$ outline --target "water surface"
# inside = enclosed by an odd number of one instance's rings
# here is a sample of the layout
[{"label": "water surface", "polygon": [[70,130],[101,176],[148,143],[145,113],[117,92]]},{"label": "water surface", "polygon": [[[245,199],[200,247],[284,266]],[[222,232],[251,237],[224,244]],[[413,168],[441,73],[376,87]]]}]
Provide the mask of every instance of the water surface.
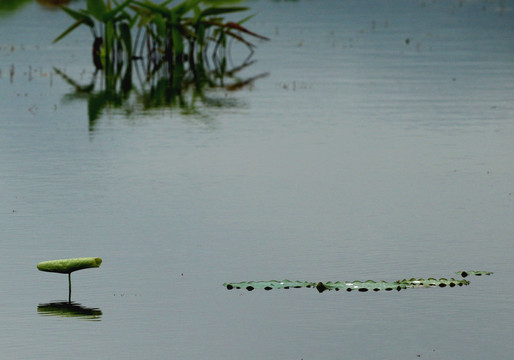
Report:
[{"label": "water surface", "polygon": [[[104,109],[92,125],[86,99],[76,95],[73,88],[55,73],[54,67],[85,83],[91,79],[90,34],[87,28],[52,46],[51,42],[71,21],[63,14],[30,2],[1,16],[0,56],[0,233],[3,306],[0,345],[9,359],[46,358],[73,358],[288,359],[509,359],[514,350],[511,340],[512,287],[508,286],[513,250],[514,67],[512,1],[346,1],[331,2],[258,0],[247,3],[257,15],[247,26],[272,39],[259,44],[246,76],[270,73],[242,91],[213,90],[207,94],[217,101],[199,104],[192,115],[176,107]],[[306,289],[275,291],[227,291],[221,284],[234,281],[284,279],[313,281],[358,280],[394,280],[407,277],[449,277],[459,270],[487,270],[496,272],[489,278],[472,278],[469,287],[454,289],[414,289],[392,293],[318,292]],[[73,274],[73,300],[83,307],[102,311],[96,321],[79,317],[48,316],[37,309],[42,305],[67,299],[66,276],[37,272],[38,261],[79,256],[100,256],[102,267]]]}]

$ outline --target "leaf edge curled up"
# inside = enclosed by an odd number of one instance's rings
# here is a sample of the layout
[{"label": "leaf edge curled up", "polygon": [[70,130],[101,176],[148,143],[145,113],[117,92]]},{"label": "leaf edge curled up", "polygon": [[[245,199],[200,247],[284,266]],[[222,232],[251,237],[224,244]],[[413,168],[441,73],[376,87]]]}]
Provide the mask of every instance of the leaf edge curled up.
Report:
[{"label": "leaf edge curled up", "polygon": [[65,274],[69,274],[75,271],[90,268],[97,268],[102,264],[102,259],[97,257],[84,257],[80,258],[76,258],[53,260],[40,262],[37,266],[38,270],[48,272],[53,272]]}]

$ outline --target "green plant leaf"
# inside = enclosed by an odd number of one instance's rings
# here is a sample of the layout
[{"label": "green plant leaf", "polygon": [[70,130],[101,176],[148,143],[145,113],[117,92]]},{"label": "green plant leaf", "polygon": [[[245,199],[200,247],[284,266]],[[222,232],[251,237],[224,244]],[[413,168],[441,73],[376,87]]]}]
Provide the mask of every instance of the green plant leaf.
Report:
[{"label": "green plant leaf", "polygon": [[204,10],[200,12],[200,18],[203,17],[209,16],[218,15],[229,13],[245,11],[249,9],[248,7],[211,7]]},{"label": "green plant leaf", "polygon": [[130,60],[132,56],[132,45],[131,34],[129,25],[125,22],[124,22],[119,25],[120,36],[126,50],[128,59]]},{"label": "green plant leaf", "polygon": [[110,70],[112,67],[116,49],[115,39],[116,37],[116,30],[114,26],[113,22],[106,22],[105,25],[104,41],[104,45],[102,50],[105,50],[104,59],[105,63],[104,66],[104,70]]},{"label": "green plant leaf", "polygon": [[269,41],[270,39],[264,36],[258,34],[249,30],[241,25],[237,23],[231,22],[227,22],[227,23],[223,25],[227,28],[234,29],[250,35],[258,38],[262,40],[264,40]]},{"label": "green plant leaf", "polygon": [[205,44],[205,27],[204,23],[199,23],[196,27],[196,31],[197,43],[199,44],[200,48],[200,50],[203,49],[203,48]]},{"label": "green plant leaf", "polygon": [[175,14],[178,18],[180,18],[187,13],[192,10],[202,2],[202,0],[186,0],[181,3],[175,7],[171,9],[171,12]]},{"label": "green plant leaf", "polygon": [[79,19],[81,20],[78,20],[57,37],[54,39],[52,43],[56,43],[66,36],[72,31],[79,26],[86,23],[85,22],[84,19]]},{"label": "green plant leaf", "polygon": [[184,51],[184,40],[182,35],[179,29],[180,27],[180,23],[174,11],[172,14],[171,20],[172,32],[173,50],[176,57],[178,56],[182,56],[182,55]]},{"label": "green plant leaf", "polygon": [[[295,281],[285,280],[279,281],[275,280],[265,281],[251,281],[227,283],[222,284],[229,290],[236,289],[245,289],[249,291],[256,289],[270,290],[275,289],[308,288],[315,288],[320,292],[328,290],[341,290],[352,291],[356,290],[361,292],[382,290],[387,291],[397,290],[398,291],[409,288],[452,287],[460,287],[470,285],[469,281],[464,279],[444,278],[437,279],[433,278],[422,279],[411,278],[391,282],[370,280],[364,281],[353,281],[319,282]],[[464,277],[469,275],[480,276],[493,274],[492,272],[484,271],[460,271],[456,272]]]},{"label": "green plant leaf", "polygon": [[215,5],[213,6],[218,5],[233,4],[242,2],[244,0],[204,0],[203,3],[208,4]]},{"label": "green plant leaf", "polygon": [[37,267],[40,271],[51,272],[55,272],[59,273],[68,274],[75,271],[88,268],[96,268],[100,266],[102,262],[102,258],[88,257],[82,258],[76,258],[45,261],[38,264]]},{"label": "green plant leaf", "polygon": [[470,275],[477,276],[487,275],[488,276],[493,274],[493,272],[483,271],[459,271],[455,273],[458,274],[462,276],[462,277],[466,277]]},{"label": "green plant leaf", "polygon": [[162,6],[165,6],[172,2],[174,0],[167,0],[165,1],[159,4]]},{"label": "green plant leaf", "polygon": [[107,12],[107,8],[104,2],[104,0],[87,0],[87,11],[92,15],[98,20],[103,22],[103,18],[104,16]]},{"label": "green plant leaf", "polygon": [[89,16],[81,12],[65,7],[61,7],[61,9],[76,20],[81,20],[87,25],[91,27],[94,27],[94,23],[93,19]]},{"label": "green plant leaf", "polygon": [[237,22],[238,24],[242,24],[248,21],[257,15],[255,14],[251,14],[253,15],[250,15],[242,19]]},{"label": "green plant leaf", "polygon": [[[150,2],[146,2],[134,1],[134,4],[136,4],[141,7],[149,10],[153,12],[159,13],[164,16],[166,17],[170,17],[171,15],[171,11],[165,7],[161,5],[158,5]],[[151,16],[151,13],[147,15]]]},{"label": "green plant leaf", "polygon": [[134,0],[127,0],[125,1],[113,9],[106,12],[103,16],[103,22],[106,22],[111,20],[121,11],[133,1]]},{"label": "green plant leaf", "polygon": [[155,24],[157,32],[157,36],[163,38],[167,37],[166,36],[166,23],[164,19],[161,14],[156,14],[153,19],[152,22]]}]

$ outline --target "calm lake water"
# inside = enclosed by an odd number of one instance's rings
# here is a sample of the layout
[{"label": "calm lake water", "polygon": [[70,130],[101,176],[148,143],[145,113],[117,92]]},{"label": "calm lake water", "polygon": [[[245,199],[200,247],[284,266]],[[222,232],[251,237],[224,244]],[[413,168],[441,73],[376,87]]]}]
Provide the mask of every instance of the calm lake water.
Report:
[{"label": "calm lake water", "polygon": [[[514,351],[512,264],[514,244],[514,1],[445,1],[248,1],[256,16],[246,25],[272,41],[257,43],[253,64],[243,71],[244,78],[267,74],[240,91],[212,90],[190,110],[172,106],[144,108],[135,96],[124,107],[106,107],[93,117],[87,95],[79,93],[58,74],[58,70],[83,85],[90,82],[94,69],[90,55],[91,33],[84,27],[55,45],[50,42],[72,22],[64,13],[31,1],[21,1],[18,8],[0,10],[0,238],[1,303],[0,348],[4,359],[460,359],[511,359]],[[449,289],[410,289],[395,293],[319,292],[309,289],[262,291],[225,290],[223,282],[280,279],[315,281],[358,280],[394,280],[413,277],[450,277],[460,270],[494,270],[494,276],[471,278],[471,286]],[[73,273],[73,300],[93,315],[70,318],[47,311],[49,303],[67,300],[67,276],[36,271],[40,261],[81,256],[102,257],[102,267]],[[245,49],[234,48],[234,58],[246,56]],[[72,7],[82,8],[86,1],[74,1]]]}]

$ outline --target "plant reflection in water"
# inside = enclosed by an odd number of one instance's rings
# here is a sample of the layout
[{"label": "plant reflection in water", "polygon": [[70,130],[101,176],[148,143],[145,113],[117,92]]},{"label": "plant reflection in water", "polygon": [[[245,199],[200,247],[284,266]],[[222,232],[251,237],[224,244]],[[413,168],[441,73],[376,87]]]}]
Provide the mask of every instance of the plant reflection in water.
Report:
[{"label": "plant reflection in water", "polygon": [[[249,8],[231,5],[234,1],[187,0],[174,7],[168,7],[169,0],[159,4],[148,1],[143,2],[127,0],[121,3],[99,0],[87,2],[87,8],[79,11],[64,7],[62,9],[76,21],[53,41],[57,42],[81,25],[86,25],[91,31],[94,39],[92,49],[93,62],[96,69],[90,84],[80,85],[61,70],[55,69],[56,73],[76,89],[71,98],[88,96],[90,130],[94,130],[94,124],[105,108],[121,108],[130,115],[136,108],[144,110],[166,106],[179,107],[182,112],[188,114],[198,114],[196,104],[199,99],[205,106],[233,107],[233,100],[209,99],[205,93],[206,89],[223,89],[230,92],[252,85],[255,80],[268,75],[264,73],[242,79],[240,73],[253,63],[251,59],[255,46],[247,37],[264,41],[268,38],[251,31],[241,24],[254,16],[249,16],[237,22],[224,20],[223,15],[249,10]],[[248,56],[237,65],[232,61],[231,48],[233,43],[241,45],[249,52]],[[134,79],[137,75],[138,86],[134,86]],[[101,73],[101,82],[96,78]]]},{"label": "plant reflection in water", "polygon": [[66,95],[67,100],[88,99],[88,114],[90,131],[94,131],[95,123],[104,111],[110,109],[122,109],[128,116],[136,111],[144,111],[159,108],[179,108],[183,114],[194,114],[206,117],[197,106],[199,102],[204,107],[220,107],[229,108],[241,106],[238,102],[231,97],[209,97],[209,90],[222,90],[230,92],[252,87],[255,81],[268,75],[266,72],[247,77],[238,75],[248,68],[255,62],[248,58],[239,65],[228,69],[221,69],[218,65],[210,69],[206,63],[197,63],[194,68],[186,67],[182,64],[178,64],[171,69],[164,67],[148,72],[142,69],[142,63],[136,60],[130,62],[122,71],[108,76],[100,69],[95,71],[90,82],[85,84],[81,84],[58,68],[53,68],[55,72],[74,88],[73,92]]},{"label": "plant reflection in water", "polygon": [[101,321],[102,312],[99,308],[92,308],[86,307],[78,303],[74,302],[62,301],[40,304],[39,304],[37,308],[38,313],[44,316],[74,317],[87,320]]}]

